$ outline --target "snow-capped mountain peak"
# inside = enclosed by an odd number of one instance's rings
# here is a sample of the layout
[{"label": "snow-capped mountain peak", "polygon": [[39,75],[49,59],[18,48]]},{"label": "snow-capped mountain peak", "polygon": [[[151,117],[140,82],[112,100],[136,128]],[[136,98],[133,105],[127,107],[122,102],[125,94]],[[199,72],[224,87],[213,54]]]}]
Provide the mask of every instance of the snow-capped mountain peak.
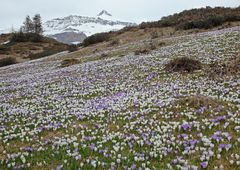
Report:
[{"label": "snow-capped mountain peak", "polygon": [[112,16],[108,11],[104,10],[103,10],[96,16],[100,17],[105,15],[106,16]]},{"label": "snow-capped mountain peak", "polygon": [[[44,23],[44,31],[45,35],[53,37],[57,39],[58,41],[58,38],[54,37],[54,35],[58,35],[58,37],[63,37],[62,34],[67,35],[68,37],[65,38],[69,38],[70,34],[65,34],[71,32],[76,34],[85,34],[86,36],[90,36],[90,35],[102,32],[106,32],[120,29],[127,26],[132,26],[137,24],[129,22],[121,21],[113,17],[110,13],[105,10],[102,10],[98,15],[94,17],[82,16],[72,15],[62,18],[58,18],[50,20]],[[63,42],[65,41],[60,40]],[[76,41],[75,39],[74,42]]]}]

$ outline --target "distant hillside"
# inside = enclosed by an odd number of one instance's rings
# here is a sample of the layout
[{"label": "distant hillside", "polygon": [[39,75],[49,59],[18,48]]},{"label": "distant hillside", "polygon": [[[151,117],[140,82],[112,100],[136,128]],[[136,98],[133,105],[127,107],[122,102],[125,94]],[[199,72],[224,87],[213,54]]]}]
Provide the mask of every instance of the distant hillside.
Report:
[{"label": "distant hillside", "polygon": [[229,22],[240,21],[240,7],[235,8],[231,8],[217,7],[215,8],[207,7],[205,8],[204,8],[188,10],[165,17],[164,16],[161,20],[154,22],[145,22],[141,24],[140,25],[141,28],[158,27],[169,27],[167,26],[175,27],[178,29],[183,29],[202,28],[206,29],[211,28],[220,25],[226,22]]},{"label": "distant hillside", "polygon": [[231,8],[217,7],[215,8],[207,7],[205,8],[186,10],[182,12],[165,17],[158,21],[150,22],[144,22],[139,25],[135,26],[129,26],[117,31],[111,31],[107,33],[100,33],[92,35],[88,37],[83,41],[82,45],[85,46],[98,43],[112,41],[112,43],[117,42],[117,40],[121,40],[121,42],[133,42],[137,39],[143,39],[147,37],[153,38],[170,36],[183,35],[195,32],[204,31],[207,29],[220,29],[227,28],[240,25],[240,7],[235,8]]},{"label": "distant hillside", "polygon": [[63,33],[55,34],[48,37],[50,37],[55,39],[60,42],[67,44],[77,44],[83,41],[87,36],[83,33],[79,32],[81,33],[71,32],[61,32]]},{"label": "distant hillside", "polygon": [[68,49],[68,45],[59,42],[51,38],[40,36],[41,40],[35,41],[34,39],[34,35],[32,34],[26,34],[20,35],[19,34],[17,38],[14,38],[15,34],[4,34],[0,35],[0,59],[8,58],[10,57],[16,59],[16,62],[22,62],[39,58],[46,56],[48,56]]}]

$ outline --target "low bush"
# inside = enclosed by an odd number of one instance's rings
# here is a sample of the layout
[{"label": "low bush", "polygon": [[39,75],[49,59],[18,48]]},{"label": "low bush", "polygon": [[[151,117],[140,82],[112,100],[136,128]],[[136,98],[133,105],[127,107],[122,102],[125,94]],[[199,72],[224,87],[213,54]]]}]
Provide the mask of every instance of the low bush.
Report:
[{"label": "low bush", "polygon": [[159,44],[157,45],[161,47],[166,46],[166,42],[161,41],[162,42],[157,43]]},{"label": "low bush", "polygon": [[78,46],[73,44],[72,44],[68,46],[68,50],[69,52],[73,52],[78,50]]},{"label": "low bush", "polygon": [[13,33],[12,38],[11,36],[10,42],[42,42],[44,39],[44,37],[38,34],[34,33],[30,33],[16,32],[18,33]]},{"label": "low bush", "polygon": [[78,64],[81,62],[79,60],[72,58],[68,59],[64,59],[61,63],[61,67],[67,67],[73,65]]},{"label": "low bush", "polygon": [[157,49],[156,43],[152,42],[151,41],[149,45],[151,46],[149,47],[152,51],[153,50]]},{"label": "low bush", "polygon": [[208,29],[221,25],[226,22],[227,22],[226,18],[225,18],[222,16],[213,16],[215,17],[211,17],[204,20],[194,21],[189,22],[181,24],[180,23],[177,27],[178,29],[182,29],[185,30],[198,28],[199,29]]},{"label": "low bush", "polygon": [[31,60],[37,59],[52,55],[60,52],[64,50],[49,49],[45,49],[45,50],[39,53],[31,54],[26,58],[29,58]]},{"label": "low bush", "polygon": [[8,54],[11,49],[10,46],[6,45],[0,45],[0,54]]},{"label": "low bush", "polygon": [[159,37],[158,32],[156,31],[154,31],[150,33],[151,39],[155,39]]},{"label": "low bush", "polygon": [[94,44],[100,43],[101,42],[108,41],[110,38],[110,33],[98,33],[93,35],[92,35],[88,37],[83,41],[82,45],[86,47],[87,46]]},{"label": "low bush", "polygon": [[118,39],[114,40],[112,40],[109,44],[109,46],[113,46],[118,45],[120,44],[120,40]]},{"label": "low bush", "polygon": [[182,57],[180,58],[176,58],[172,60],[168,63],[165,65],[165,69],[170,72],[192,72],[196,70],[198,70],[202,68],[202,65],[200,61],[186,57]]},{"label": "low bush", "polygon": [[150,49],[145,48],[143,49],[139,49],[134,52],[135,55],[148,54],[150,51]]},{"label": "low bush", "polygon": [[101,54],[101,57],[104,58],[108,57],[108,54],[104,52],[104,53]]},{"label": "low bush", "polygon": [[1,58],[0,61],[0,67],[8,66],[9,65],[16,64],[17,63],[15,58],[13,57],[4,57],[6,58]]}]

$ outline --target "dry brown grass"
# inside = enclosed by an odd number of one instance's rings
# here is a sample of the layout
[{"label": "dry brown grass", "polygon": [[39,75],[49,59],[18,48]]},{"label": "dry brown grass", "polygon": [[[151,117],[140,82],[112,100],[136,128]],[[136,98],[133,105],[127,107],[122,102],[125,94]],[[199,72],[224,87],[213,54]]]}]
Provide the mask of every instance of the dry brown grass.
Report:
[{"label": "dry brown grass", "polygon": [[5,159],[6,155],[3,154],[4,150],[4,148],[1,142],[0,143],[0,160],[1,160]]},{"label": "dry brown grass", "polygon": [[223,102],[223,101],[212,98],[207,96],[198,95],[196,96],[189,96],[181,98],[177,101],[177,104],[182,105],[186,105],[193,108],[199,108],[204,106],[205,107],[210,107],[208,106],[215,107],[219,106],[219,104],[227,104]]},{"label": "dry brown grass", "polygon": [[44,131],[41,135],[41,141],[50,140],[56,137],[60,137],[65,135],[65,132],[61,130],[51,131],[53,130],[46,130],[48,131]]},{"label": "dry brown grass", "polygon": [[239,75],[240,73],[240,55],[238,55],[238,56],[230,60],[225,63],[220,63],[214,62],[216,63],[211,64],[207,67],[205,71],[209,78],[214,79],[223,78],[225,76],[232,76]]}]

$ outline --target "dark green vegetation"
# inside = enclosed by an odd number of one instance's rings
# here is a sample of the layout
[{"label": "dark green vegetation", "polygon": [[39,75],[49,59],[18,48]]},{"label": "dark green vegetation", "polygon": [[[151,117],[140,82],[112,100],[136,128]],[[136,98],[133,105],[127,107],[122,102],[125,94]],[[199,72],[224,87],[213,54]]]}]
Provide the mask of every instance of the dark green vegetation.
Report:
[{"label": "dark green vegetation", "polygon": [[205,29],[214,28],[212,27],[218,26],[226,22],[229,22],[240,21],[240,7],[236,8],[232,8],[216,7],[217,8],[205,7],[207,8],[194,9],[190,10],[186,10],[182,12],[162,18],[161,20],[154,22],[147,22],[140,24],[140,28],[145,29],[143,28],[162,27],[174,27],[178,29],[195,29],[193,28]]},{"label": "dark green vegetation", "polygon": [[0,67],[6,66],[14,64],[16,64],[16,59],[12,57],[7,57],[5,58],[1,58],[0,61]]},{"label": "dark green vegetation", "polygon": [[31,19],[29,15],[26,17],[22,27],[21,27],[19,31],[21,32],[28,33],[33,33],[37,34],[42,35],[43,31],[42,20],[40,14],[35,14],[33,18]]},{"label": "dark green vegetation", "polygon": [[68,46],[68,50],[69,52],[73,52],[78,50],[78,46],[74,44],[72,44]]},{"label": "dark green vegetation", "polygon": [[4,45],[0,45],[0,55],[3,54],[8,54],[10,50],[10,47],[8,45],[2,44]]},{"label": "dark green vegetation", "polygon": [[88,37],[83,41],[82,45],[86,47],[87,46],[91,45],[92,44],[100,43],[101,42],[108,41],[110,38],[111,32],[107,33],[98,33]]},{"label": "dark green vegetation", "polygon": [[39,34],[34,33],[30,33],[16,32],[18,33],[13,33],[12,37],[10,41],[10,42],[14,43],[21,42],[42,42],[44,39],[44,37]]}]

